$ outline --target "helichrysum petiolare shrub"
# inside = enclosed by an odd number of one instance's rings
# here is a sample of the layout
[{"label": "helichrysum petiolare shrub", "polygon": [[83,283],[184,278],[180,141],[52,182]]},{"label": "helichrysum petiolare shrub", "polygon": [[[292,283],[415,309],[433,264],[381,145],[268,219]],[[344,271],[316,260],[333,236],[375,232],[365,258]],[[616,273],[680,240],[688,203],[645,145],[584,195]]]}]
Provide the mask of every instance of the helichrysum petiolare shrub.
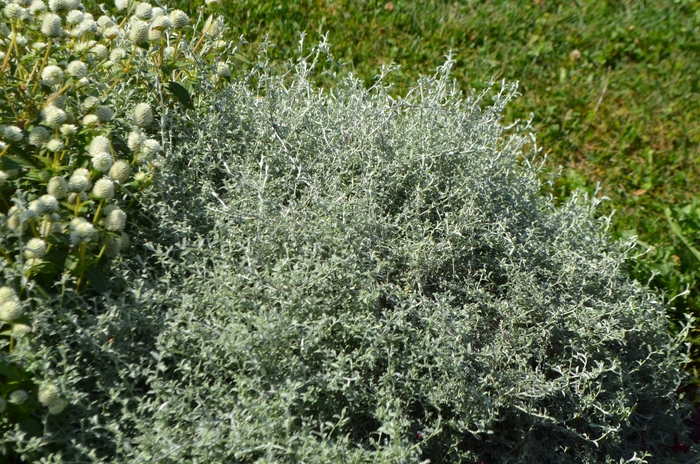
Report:
[{"label": "helichrysum petiolare shrub", "polygon": [[[111,124],[87,124],[78,104],[72,109],[79,138],[72,158],[71,141],[48,125],[33,138],[64,147],[45,156],[45,144],[29,153],[65,167],[67,191],[88,193],[85,210],[62,200],[47,221],[68,226],[45,239],[30,226],[23,234],[4,232],[3,250],[10,256],[41,259],[62,246],[78,263],[100,255],[99,244],[115,230],[129,230],[132,247],[111,253],[109,263],[95,259],[91,291],[80,291],[80,273],[58,272],[38,284],[8,259],[2,268],[7,288],[0,291],[7,318],[5,375],[19,378],[3,385],[2,442],[6,456],[44,462],[482,462],[694,462],[698,454],[673,454],[673,445],[685,440],[684,410],[673,394],[683,380],[680,342],[667,334],[664,308],[646,290],[626,277],[621,266],[633,244],[613,244],[606,238],[605,222],[594,219],[595,201],[581,198],[556,209],[550,199],[541,198],[528,125],[505,128],[500,124],[502,107],[517,93],[513,85],[464,99],[449,82],[450,61],[434,75],[420,80],[406,98],[393,99],[381,80],[369,90],[350,77],[323,91],[310,82],[312,71],[328,50],[325,42],[281,75],[262,56],[247,73],[228,84],[227,44],[217,41],[222,24],[213,16],[189,29],[175,29],[176,13],[155,14],[146,4],[119,2],[108,25],[120,31],[102,45],[123,49],[108,61],[125,62],[114,81],[88,83],[117,101],[108,110]],[[51,210],[50,176],[16,177],[5,199],[17,198],[18,230],[49,213],[26,214],[23,203]],[[117,152],[153,180],[148,188],[113,181],[110,172],[98,168]],[[23,150],[29,123],[6,131],[8,150]],[[71,57],[46,63],[67,75]],[[44,102],[68,83],[47,84]],[[142,156],[150,160],[162,149],[157,167],[138,162]],[[178,53],[185,58],[161,67]],[[71,11],[55,13],[66,23]],[[189,86],[193,95],[167,80]]]}]

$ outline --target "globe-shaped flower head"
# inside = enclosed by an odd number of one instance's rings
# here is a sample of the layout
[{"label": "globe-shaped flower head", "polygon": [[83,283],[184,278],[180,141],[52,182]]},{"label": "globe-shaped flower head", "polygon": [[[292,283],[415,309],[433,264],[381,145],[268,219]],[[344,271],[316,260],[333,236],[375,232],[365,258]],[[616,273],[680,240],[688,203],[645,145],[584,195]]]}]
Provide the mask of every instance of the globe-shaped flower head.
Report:
[{"label": "globe-shaped flower head", "polygon": [[69,75],[75,78],[79,79],[87,76],[88,70],[87,66],[83,61],[76,60],[69,63],[66,69]]},{"label": "globe-shaped flower head", "polygon": [[95,109],[95,115],[99,118],[100,122],[104,123],[109,121],[113,118],[114,114],[111,108],[107,106],[100,106]]},{"label": "globe-shaped flower head", "polygon": [[22,131],[19,127],[15,126],[6,126],[2,128],[2,134],[8,141],[18,142],[22,140],[24,136]]},{"label": "globe-shaped flower head", "polygon": [[117,231],[122,232],[125,226],[127,217],[126,213],[115,205],[108,205],[104,210],[104,225],[107,230],[112,231]]},{"label": "globe-shaped flower head", "polygon": [[42,405],[47,406],[56,401],[59,397],[59,390],[54,383],[47,383],[39,387],[38,396],[38,400]]},{"label": "globe-shaped flower head", "polygon": [[134,16],[139,19],[144,20],[148,20],[152,18],[153,14],[153,8],[150,4],[145,2],[140,2],[142,3],[137,4],[134,12]]},{"label": "globe-shaped flower head", "polygon": [[10,322],[21,318],[24,313],[24,308],[22,304],[16,299],[12,299],[4,302],[0,305],[0,320]]},{"label": "globe-shaped flower head", "polygon": [[110,179],[104,177],[96,181],[92,191],[95,196],[99,199],[105,200],[109,200],[113,198],[115,193],[114,182]]},{"label": "globe-shaped flower head", "polygon": [[134,112],[134,123],[139,127],[147,127],[151,125],[153,121],[153,113],[151,108],[148,103],[140,103],[135,106]]},{"label": "globe-shaped flower head", "polygon": [[26,401],[28,397],[28,393],[24,390],[20,389],[14,391],[10,394],[8,398],[10,403],[18,405],[22,404]]},{"label": "globe-shaped flower head", "polygon": [[101,153],[110,153],[111,149],[110,142],[108,138],[100,135],[93,138],[89,145],[88,150],[89,155],[94,157]]},{"label": "globe-shaped flower head", "polygon": [[43,110],[42,111],[42,115],[44,119],[45,124],[50,127],[56,127],[62,124],[66,121],[67,117],[65,111],[53,105],[50,105]]},{"label": "globe-shaped flower head", "polygon": [[53,13],[48,13],[43,16],[42,23],[41,32],[48,37],[53,38],[61,36],[62,29],[61,18],[57,15]]},{"label": "globe-shaped flower head", "polygon": [[131,172],[130,165],[127,161],[123,160],[117,160],[114,164],[109,171],[109,176],[114,180],[120,183],[123,183],[127,181],[129,177]]},{"label": "globe-shaped flower head", "polygon": [[106,152],[101,152],[103,153],[99,153],[93,157],[92,162],[93,166],[98,170],[104,172],[108,171],[112,166],[114,161],[110,153]]},{"label": "globe-shaped flower head", "polygon": [[37,126],[32,129],[29,134],[28,139],[29,144],[35,146],[40,147],[44,145],[49,140],[50,134],[45,128],[41,126]]},{"label": "globe-shaped flower head", "polygon": [[181,29],[185,27],[189,24],[189,18],[186,13],[178,9],[171,11],[169,15],[172,22],[172,27],[175,29]]},{"label": "globe-shaped flower head", "polygon": [[67,194],[68,190],[68,185],[66,181],[63,177],[55,176],[50,179],[48,183],[47,188],[48,193],[58,199],[64,198]]},{"label": "globe-shaped flower head", "polygon": [[24,256],[27,258],[42,258],[45,256],[47,248],[47,243],[43,240],[39,238],[32,238],[24,245]]},{"label": "globe-shaped flower head", "polygon": [[45,67],[42,73],[42,78],[47,85],[51,86],[60,84],[64,80],[64,75],[63,70],[59,67],[54,65],[50,65]]},{"label": "globe-shaped flower head", "polygon": [[143,43],[148,41],[149,26],[146,22],[136,19],[131,22],[131,28],[129,34],[129,39],[133,42],[137,44]]}]

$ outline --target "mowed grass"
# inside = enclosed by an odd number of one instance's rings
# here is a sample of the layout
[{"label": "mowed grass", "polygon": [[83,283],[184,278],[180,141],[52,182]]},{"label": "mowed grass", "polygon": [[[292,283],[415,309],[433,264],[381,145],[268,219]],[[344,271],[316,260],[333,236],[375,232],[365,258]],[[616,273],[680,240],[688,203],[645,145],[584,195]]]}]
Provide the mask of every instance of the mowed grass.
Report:
[{"label": "mowed grass", "polygon": [[[327,32],[333,56],[370,86],[382,65],[394,62],[402,67],[388,77],[396,95],[403,95],[420,74],[432,73],[451,49],[456,61],[454,77],[465,92],[485,87],[490,79],[519,81],[522,96],[507,109],[506,120],[533,118],[538,143],[546,157],[545,181],[561,167],[561,175],[546,188],[563,202],[576,188],[590,192],[609,197],[600,214],[614,213],[610,230],[615,237],[637,235],[643,244],[653,246],[653,251],[630,262],[631,273],[642,282],[649,281],[673,302],[672,321],[677,321],[685,311],[700,315],[700,203],[695,203],[700,191],[700,97],[697,90],[700,67],[700,2],[684,0],[642,1],[607,1],[581,0],[569,2],[531,1],[349,1],[298,0],[290,1],[236,0],[205,8],[203,0],[177,0],[173,3],[195,17],[199,8],[207,12],[218,8],[227,19],[229,38],[243,35],[249,43],[240,53],[253,58],[265,38],[276,45],[268,54],[273,61],[293,59],[303,30],[307,33],[306,44],[315,43]],[[679,296],[688,287],[689,296]],[[694,356],[700,361],[700,348]]]}]

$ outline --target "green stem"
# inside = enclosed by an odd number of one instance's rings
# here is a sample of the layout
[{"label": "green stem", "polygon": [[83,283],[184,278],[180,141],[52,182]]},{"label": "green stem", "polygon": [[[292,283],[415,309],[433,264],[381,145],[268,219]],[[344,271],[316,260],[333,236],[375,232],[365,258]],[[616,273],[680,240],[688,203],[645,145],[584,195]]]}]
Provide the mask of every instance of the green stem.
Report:
[{"label": "green stem", "polygon": [[11,25],[12,27],[12,35],[11,42],[8,48],[5,58],[3,62],[2,67],[0,70],[4,72],[7,65],[8,65],[11,54],[12,56],[12,51],[16,42],[16,34],[17,36],[15,24],[13,21]]},{"label": "green stem", "polygon": [[33,86],[31,94],[32,96],[35,94],[39,81],[39,79],[44,69],[48,59],[52,45],[52,41],[53,40],[49,39],[46,49],[46,51],[38,71],[36,80]]},{"label": "green stem", "polygon": [[105,200],[101,200],[99,204],[96,212],[92,222],[93,225],[97,224],[102,207],[105,202]]}]

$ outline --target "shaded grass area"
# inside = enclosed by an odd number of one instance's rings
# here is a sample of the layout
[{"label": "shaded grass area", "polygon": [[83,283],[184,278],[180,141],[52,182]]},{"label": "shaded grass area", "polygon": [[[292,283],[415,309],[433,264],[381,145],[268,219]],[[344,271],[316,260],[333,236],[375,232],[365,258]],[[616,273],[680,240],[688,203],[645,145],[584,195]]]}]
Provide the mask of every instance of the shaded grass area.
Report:
[{"label": "shaded grass area", "polygon": [[[548,186],[550,193],[563,200],[578,188],[594,193],[596,184],[600,184],[599,194],[610,198],[601,214],[614,213],[611,231],[615,237],[638,235],[643,245],[652,245],[654,250],[629,264],[635,278],[650,283],[671,298],[679,296],[687,287],[691,294],[674,299],[672,321],[678,321],[687,310],[700,315],[700,273],[700,210],[696,201],[700,177],[700,99],[698,92],[700,37],[700,3],[695,1],[584,1],[562,2],[501,0],[497,1],[334,1],[312,0],[280,1],[242,0],[222,3],[221,12],[227,19],[229,38],[243,35],[250,44],[242,52],[252,57],[266,38],[277,46],[269,52],[271,60],[286,60],[298,46],[301,31],[307,31],[307,42],[317,42],[326,31],[334,57],[369,85],[382,65],[395,62],[402,67],[388,77],[400,96],[419,75],[432,72],[450,50],[456,55],[455,77],[464,91],[483,88],[491,78],[520,82],[522,97],[507,108],[506,120],[526,119],[533,113],[538,142],[546,156],[548,173],[563,173]],[[173,2],[192,15],[205,3],[199,0]]]}]

